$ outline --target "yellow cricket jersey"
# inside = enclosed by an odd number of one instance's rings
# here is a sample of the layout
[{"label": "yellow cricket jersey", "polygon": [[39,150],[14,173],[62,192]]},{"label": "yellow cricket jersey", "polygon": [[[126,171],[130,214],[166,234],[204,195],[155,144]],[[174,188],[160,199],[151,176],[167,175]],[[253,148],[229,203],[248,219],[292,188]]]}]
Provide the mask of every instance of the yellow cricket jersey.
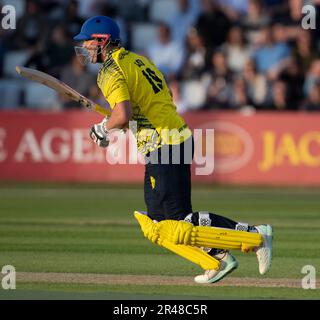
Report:
[{"label": "yellow cricket jersey", "polygon": [[114,108],[117,103],[128,100],[132,103],[133,115],[132,120],[136,121],[137,127],[136,132],[137,146],[139,151],[145,154],[167,144],[180,144],[191,136],[191,132],[181,116],[177,112],[170,93],[163,76],[153,63],[147,58],[126,50],[123,48],[119,48],[109,54],[107,59],[100,69],[97,80],[98,85],[111,107]]}]

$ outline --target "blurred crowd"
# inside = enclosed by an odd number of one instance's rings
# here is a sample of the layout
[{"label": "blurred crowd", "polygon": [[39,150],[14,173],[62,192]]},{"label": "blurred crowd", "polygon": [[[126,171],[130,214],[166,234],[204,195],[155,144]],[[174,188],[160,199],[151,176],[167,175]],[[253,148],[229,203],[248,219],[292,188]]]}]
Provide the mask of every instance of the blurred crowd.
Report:
[{"label": "blurred crowd", "polygon": [[[123,45],[128,49],[150,57],[166,77],[174,99],[180,113],[187,111],[220,109],[227,110],[295,110],[320,111],[320,0],[120,0],[0,0],[0,4],[10,4],[17,5],[17,30],[0,30],[0,94],[4,97],[0,103],[0,109],[13,107],[20,108],[39,106],[67,108],[80,108],[77,104],[59,97],[48,103],[46,94],[41,95],[39,87],[29,98],[30,92],[12,70],[15,64],[20,64],[46,72],[62,80],[81,93],[101,104],[106,104],[95,83],[99,66],[82,66],[75,55],[72,37],[78,33],[84,20],[94,15],[106,15],[115,19],[120,26]],[[314,6],[316,13],[316,28],[307,30],[302,28],[302,7],[309,4]],[[16,85],[15,95],[9,94]]]}]

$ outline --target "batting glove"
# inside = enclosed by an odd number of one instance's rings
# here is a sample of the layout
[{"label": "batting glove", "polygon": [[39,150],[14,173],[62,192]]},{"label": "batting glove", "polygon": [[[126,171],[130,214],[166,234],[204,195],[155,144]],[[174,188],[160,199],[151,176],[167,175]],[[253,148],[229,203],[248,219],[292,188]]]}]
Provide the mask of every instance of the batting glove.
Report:
[{"label": "batting glove", "polygon": [[108,147],[109,143],[109,133],[106,128],[106,126],[105,126],[108,120],[107,116],[106,118],[104,118],[102,122],[93,126],[90,131],[90,136],[93,141],[99,146],[103,148],[104,148]]}]

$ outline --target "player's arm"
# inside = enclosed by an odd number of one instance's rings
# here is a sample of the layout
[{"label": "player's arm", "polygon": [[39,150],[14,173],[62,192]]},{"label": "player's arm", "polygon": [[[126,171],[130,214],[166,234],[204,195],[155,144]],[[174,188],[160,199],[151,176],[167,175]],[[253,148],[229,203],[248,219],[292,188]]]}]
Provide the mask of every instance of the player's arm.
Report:
[{"label": "player's arm", "polygon": [[110,118],[104,118],[102,122],[93,126],[90,131],[90,135],[93,140],[98,146],[103,147],[107,147],[109,144],[109,134],[111,130],[118,129],[123,129],[127,127],[128,123],[131,118],[132,114],[132,109],[131,104],[129,100],[125,100],[115,104],[111,114]]},{"label": "player's arm", "polygon": [[121,73],[117,73],[106,79],[102,87],[102,91],[112,109],[110,118],[106,118],[100,123],[95,125],[91,128],[90,135],[94,142],[101,147],[107,147],[109,144],[109,132],[114,129],[122,129],[126,127],[132,115],[132,107],[131,107],[129,91],[126,82]]},{"label": "player's arm", "polygon": [[123,129],[127,127],[128,123],[132,116],[132,108],[131,104],[129,100],[126,100],[115,104],[115,106],[112,111],[111,115],[107,122],[105,126],[107,131],[109,131],[113,129]]}]

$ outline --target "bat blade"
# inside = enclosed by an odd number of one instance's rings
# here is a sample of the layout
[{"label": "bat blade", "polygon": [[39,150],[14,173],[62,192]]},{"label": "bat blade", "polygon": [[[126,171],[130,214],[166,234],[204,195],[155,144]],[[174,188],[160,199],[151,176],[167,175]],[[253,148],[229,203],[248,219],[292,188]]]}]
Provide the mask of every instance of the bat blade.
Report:
[{"label": "bat blade", "polygon": [[79,103],[87,108],[95,111],[105,116],[110,116],[111,111],[95,103],[91,100],[82,95],[78,92],[63,82],[46,73],[34,69],[18,66],[16,68],[17,73],[24,77],[28,79],[42,84],[56,91],[60,94],[69,98]]}]

